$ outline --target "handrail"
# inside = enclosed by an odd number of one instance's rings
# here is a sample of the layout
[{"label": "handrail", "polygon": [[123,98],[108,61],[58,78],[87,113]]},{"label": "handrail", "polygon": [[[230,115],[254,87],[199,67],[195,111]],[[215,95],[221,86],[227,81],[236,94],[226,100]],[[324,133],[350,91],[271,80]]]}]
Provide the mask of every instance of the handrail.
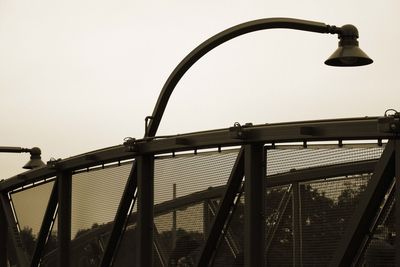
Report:
[{"label": "handrail", "polygon": [[193,149],[212,148],[230,146],[235,146],[250,142],[278,143],[291,142],[316,141],[358,140],[391,139],[395,137],[396,133],[391,133],[379,131],[378,126],[378,117],[366,117],[362,118],[341,119],[297,122],[258,125],[242,127],[242,131],[247,134],[241,139],[237,138],[231,128],[222,129],[178,135],[171,137],[141,142],[139,139],[135,144],[136,151],[128,151],[126,146],[119,145],[86,153],[51,163],[44,167],[35,169],[19,174],[8,179],[0,181],[0,192],[9,191],[46,178],[54,177],[58,171],[68,170],[72,171],[123,160],[133,159],[137,156],[147,153],[159,154],[183,151],[189,151]]}]

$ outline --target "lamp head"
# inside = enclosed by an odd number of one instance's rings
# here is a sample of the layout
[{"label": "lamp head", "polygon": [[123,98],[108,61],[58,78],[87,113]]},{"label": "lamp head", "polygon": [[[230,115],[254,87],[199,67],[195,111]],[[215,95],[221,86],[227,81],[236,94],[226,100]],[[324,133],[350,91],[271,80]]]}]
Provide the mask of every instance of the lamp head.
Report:
[{"label": "lamp head", "polygon": [[35,147],[29,150],[30,154],[31,154],[30,159],[23,167],[25,169],[32,169],[40,167],[45,166],[45,164],[41,159],[41,150],[37,147]]},{"label": "lamp head", "polygon": [[345,25],[340,28],[339,37],[340,40],[338,49],[325,61],[326,65],[342,67],[362,66],[371,64],[374,61],[366,55],[359,47],[359,44],[357,40],[359,36],[358,31],[356,27],[352,25]]}]

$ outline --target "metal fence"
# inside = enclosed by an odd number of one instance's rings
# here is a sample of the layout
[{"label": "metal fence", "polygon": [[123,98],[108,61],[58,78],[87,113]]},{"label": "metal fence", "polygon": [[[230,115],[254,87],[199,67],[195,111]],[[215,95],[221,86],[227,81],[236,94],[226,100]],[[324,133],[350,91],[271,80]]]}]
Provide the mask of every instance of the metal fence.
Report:
[{"label": "metal fence", "polygon": [[278,124],[236,126],[226,129],[171,136],[127,140],[124,144],[87,153],[66,159],[51,161],[44,167],[26,172],[1,182],[0,239],[0,266],[265,266],[358,266],[396,265],[396,251],[400,250],[395,238],[399,225],[395,219],[396,179],[400,179],[400,141],[397,132],[388,125],[396,118],[379,118],[363,118]]}]

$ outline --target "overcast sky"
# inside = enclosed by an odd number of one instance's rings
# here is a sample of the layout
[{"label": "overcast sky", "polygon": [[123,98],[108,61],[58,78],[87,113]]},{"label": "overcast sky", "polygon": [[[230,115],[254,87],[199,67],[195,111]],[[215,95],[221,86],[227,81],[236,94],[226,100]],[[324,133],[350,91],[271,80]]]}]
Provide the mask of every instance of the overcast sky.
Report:
[{"label": "overcast sky", "polygon": [[[0,0],[0,96],[1,146],[41,147],[44,161],[54,158],[64,158],[92,150],[119,144],[128,136],[139,138],[144,135],[144,118],[151,114],[161,88],[169,75],[180,60],[204,40],[231,26],[254,19],[273,17],[292,17],[318,21],[339,26],[349,23],[356,25],[360,33],[360,47],[376,62],[369,66],[358,68],[333,68],[322,63],[337,47],[337,36],[286,30],[265,30],[239,37],[215,49],[200,60],[186,73],[173,94],[157,134],[174,134],[232,126],[237,121],[258,123],[382,115],[387,108],[400,109],[399,68],[395,63],[400,61],[399,0],[370,1],[318,1],[314,0],[298,1],[121,1],[68,1],[40,0],[34,1]],[[20,172],[30,155],[0,154],[1,179],[10,177]]]}]

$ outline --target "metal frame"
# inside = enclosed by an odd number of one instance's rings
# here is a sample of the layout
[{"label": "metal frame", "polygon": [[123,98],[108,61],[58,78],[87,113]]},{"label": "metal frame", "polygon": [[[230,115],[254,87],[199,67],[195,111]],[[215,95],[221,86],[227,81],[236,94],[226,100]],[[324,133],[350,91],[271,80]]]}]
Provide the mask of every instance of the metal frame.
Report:
[{"label": "metal frame", "polygon": [[[218,209],[217,218],[220,213],[218,221],[216,218],[210,232],[214,231],[215,235],[210,235],[210,237],[205,244],[205,246],[213,246],[215,249],[221,235],[226,227],[227,220],[229,212],[233,208],[233,199],[237,196],[244,175],[250,178],[252,174],[245,175],[246,157],[248,160],[248,168],[247,172],[260,171],[260,167],[255,167],[256,163],[261,161],[253,160],[251,158],[252,153],[257,154],[256,152],[247,152],[251,155],[246,156],[246,150],[247,149],[243,149],[242,154],[239,153],[235,166],[232,171],[231,177],[226,189],[223,187],[196,193],[183,197],[179,198],[154,206],[154,212],[157,214],[161,214],[180,207],[183,205],[189,205],[195,201],[202,201],[221,196],[225,190],[225,196],[222,201],[221,204],[225,201],[231,204],[226,206],[231,208],[222,208]],[[392,144],[396,141],[391,141],[386,146],[385,152],[379,162],[376,160],[371,160],[352,163],[341,164],[321,167],[311,168],[293,171],[288,173],[269,176],[266,182],[266,187],[277,186],[285,184],[290,184],[321,179],[324,178],[334,177],[352,174],[372,172],[376,167],[375,176],[379,173],[379,168],[383,169],[392,168],[392,164],[385,167],[383,161],[388,153],[392,153],[393,161],[394,157],[394,150]],[[44,239],[49,230],[47,226],[50,223],[55,211],[54,211],[57,204],[53,199],[57,199],[56,194],[60,191],[54,191],[54,187],[49,202],[42,227],[44,229],[39,236],[39,241]],[[61,206],[64,201],[64,206],[69,206],[66,196],[71,189],[70,186],[71,172],[61,172],[57,170],[59,174],[56,183],[60,181],[64,177],[64,186],[58,186],[58,190],[63,191],[64,193],[64,199],[60,197],[59,202]],[[116,236],[120,239],[122,235],[124,227],[127,221],[127,216],[128,212],[123,212],[119,209],[115,217],[121,216],[123,223],[119,232]],[[132,181],[135,181],[132,174],[126,185],[133,193],[136,191],[136,187],[132,185]],[[227,194],[229,186],[232,182],[232,177],[235,176],[238,184],[234,190],[232,190]],[[255,144],[249,144],[244,147],[252,151],[255,147],[259,147],[259,152],[263,150],[263,145],[259,145]],[[68,233],[64,231],[64,238],[61,244],[66,244],[70,244],[70,239],[67,239]],[[40,248],[44,246],[42,242],[38,243],[36,248],[35,255],[41,255],[36,253],[42,252]],[[301,265],[301,256],[299,259],[299,250],[294,250],[297,256],[296,265]],[[205,257],[203,256],[205,262],[208,262],[213,256],[213,252],[211,249],[211,253]],[[130,217],[131,219],[137,221],[140,215],[138,214]],[[36,266],[33,263],[40,259],[40,256],[34,256],[35,261],[32,261],[32,266]],[[151,213],[145,212],[145,218],[149,220]],[[124,198],[123,196],[120,203],[129,203],[128,208],[131,206],[131,201],[126,202],[122,201]],[[153,242],[147,242],[147,247],[154,246]],[[63,209],[67,219],[68,217],[67,209]],[[112,255],[114,255],[117,248],[117,246],[112,250]],[[144,203],[150,204],[149,200],[144,200]],[[151,154],[143,157],[147,157],[154,158]],[[148,228],[147,230],[141,232],[147,232],[148,235],[150,231]],[[64,252],[62,257],[66,257],[67,253]],[[241,171],[239,171],[237,165],[241,166]],[[147,175],[154,172],[148,170]],[[148,254],[147,260],[151,258],[150,254]],[[372,211],[369,216],[375,215]],[[150,240],[143,237],[141,240]],[[261,252],[259,255],[254,257],[260,258]],[[149,180],[146,177],[146,184]],[[146,170],[150,166],[144,167]],[[143,177],[147,176],[143,172]],[[384,195],[384,190],[380,193]],[[247,240],[247,244],[252,243]],[[64,261],[64,266],[68,266]],[[59,225],[59,227],[64,227],[66,226]],[[230,198],[232,201],[226,201]],[[147,207],[153,207],[153,204]],[[293,217],[301,217],[299,215]],[[103,264],[105,258],[103,256]],[[250,232],[250,229],[245,230]],[[259,261],[256,262],[259,266]],[[26,181],[23,181],[19,178],[23,183]],[[218,226],[219,231],[216,230]],[[110,246],[111,242],[107,244]],[[256,237],[259,238],[260,234]],[[150,251],[148,248],[147,253]],[[38,170],[40,173],[42,170]],[[382,177],[380,180],[384,180]],[[252,226],[254,223],[250,223]],[[67,245],[67,251],[69,245]],[[254,251],[250,252],[254,254]],[[251,262],[246,264],[252,264]],[[264,164],[264,160],[262,164]],[[70,228],[70,226],[66,228]]]},{"label": "metal frame", "polygon": [[132,159],[143,154],[159,154],[183,151],[188,151],[194,149],[201,149],[221,147],[238,146],[248,143],[259,143],[272,144],[294,142],[310,142],[348,140],[375,140],[390,139],[394,137],[395,133],[385,132],[381,132],[378,128],[380,124],[378,117],[371,117],[367,118],[362,118],[327,120],[286,123],[268,124],[242,127],[243,137],[239,139],[232,135],[230,128],[211,131],[192,133],[173,136],[146,141],[137,140],[131,150],[124,145],[120,145],[91,152],[69,158],[51,163],[46,167],[36,169],[19,174],[6,180],[0,182],[0,191],[10,191],[21,187],[44,179],[53,177],[57,175],[57,170],[62,171],[74,171],[123,160]]}]

